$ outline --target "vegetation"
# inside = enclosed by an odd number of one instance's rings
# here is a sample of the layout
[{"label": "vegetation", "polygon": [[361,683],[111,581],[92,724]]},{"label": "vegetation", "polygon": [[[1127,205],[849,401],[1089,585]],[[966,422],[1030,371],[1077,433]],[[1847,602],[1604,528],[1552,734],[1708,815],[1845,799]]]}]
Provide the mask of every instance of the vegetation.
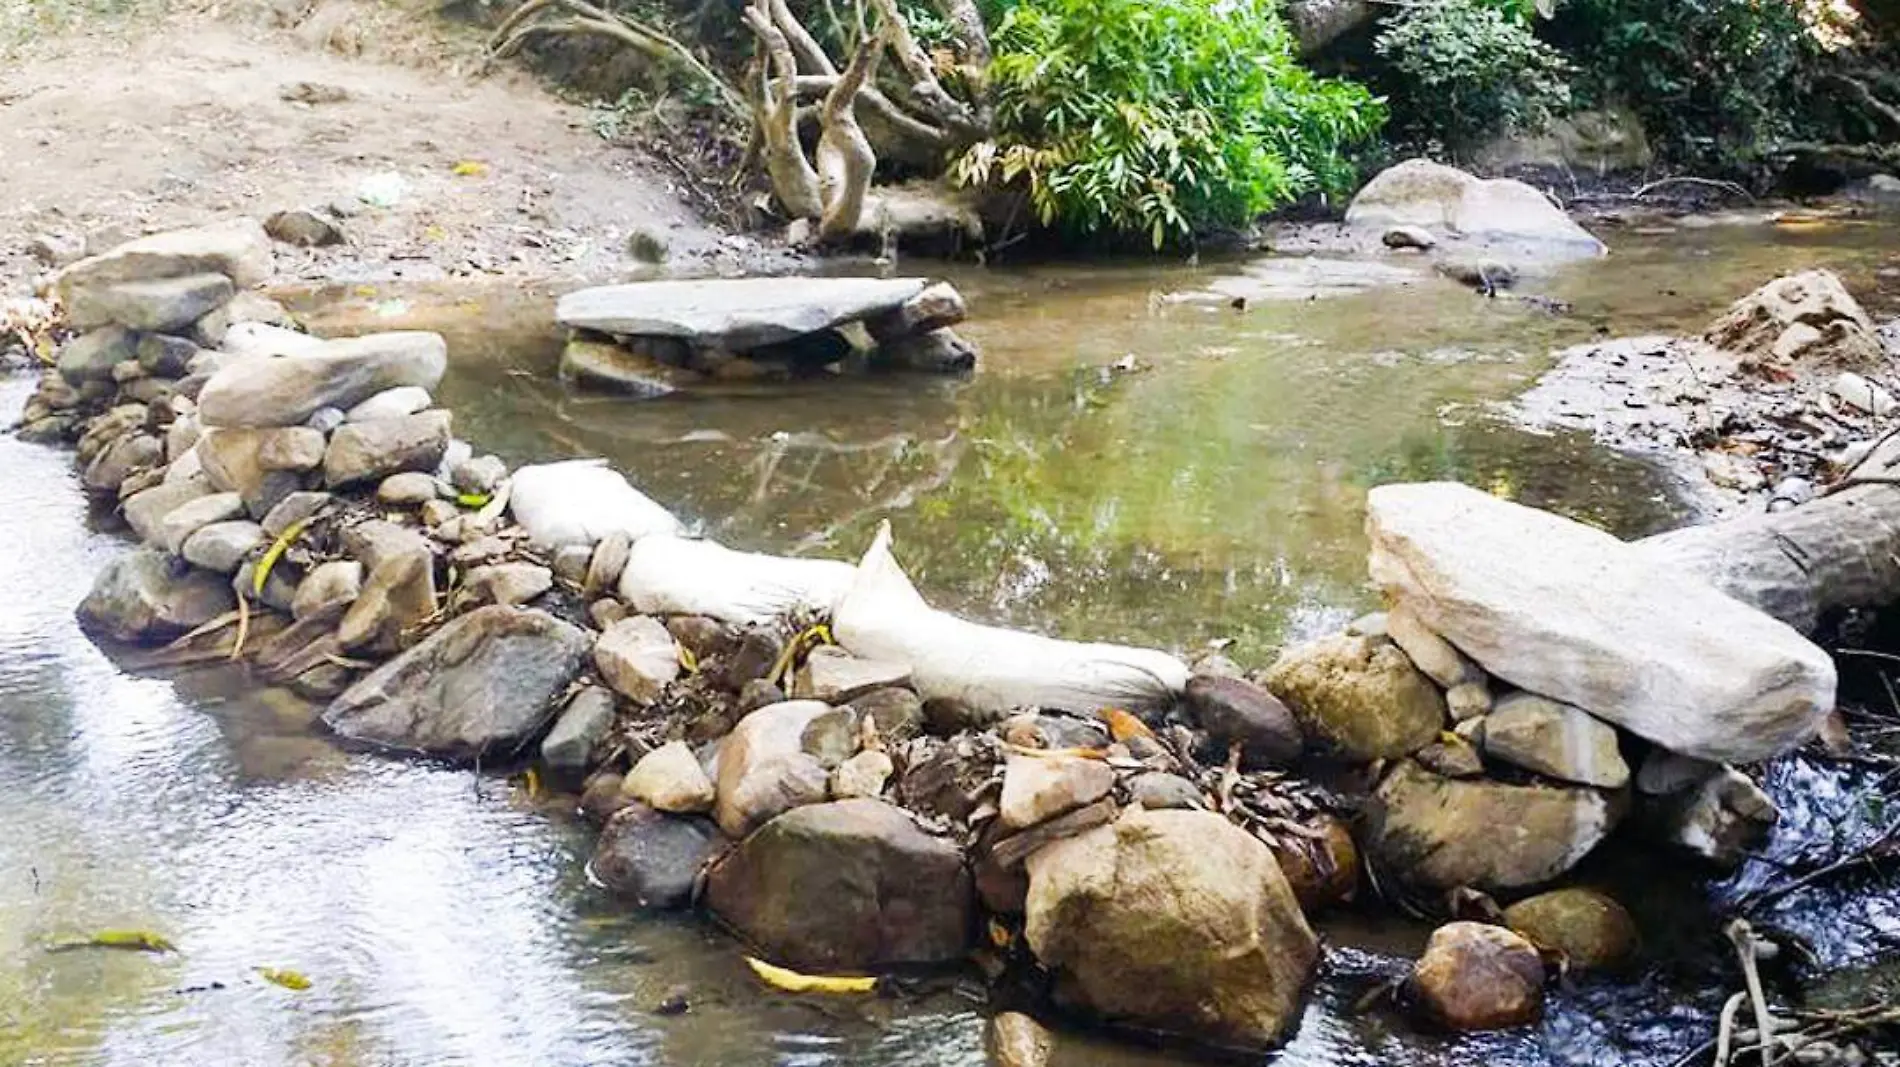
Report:
[{"label": "vegetation", "polygon": [[1529,0],[1440,0],[1403,7],[1383,25],[1374,49],[1387,62],[1399,132],[1416,141],[1465,148],[1501,133],[1538,129],[1569,106],[1571,66],[1555,48],[1537,38],[1531,21],[1538,13]]},{"label": "vegetation", "polygon": [[995,106],[995,135],[968,148],[952,169],[962,185],[1024,187],[1040,223],[1080,235],[1143,236],[1157,248],[1214,228],[1244,226],[1260,215],[1310,192],[1342,192],[1350,188],[1355,172],[1345,152],[1378,130],[1382,106],[1360,85],[1316,77],[1296,62],[1290,37],[1270,0],[1025,0],[1010,7],[993,33],[995,58],[988,72]]}]

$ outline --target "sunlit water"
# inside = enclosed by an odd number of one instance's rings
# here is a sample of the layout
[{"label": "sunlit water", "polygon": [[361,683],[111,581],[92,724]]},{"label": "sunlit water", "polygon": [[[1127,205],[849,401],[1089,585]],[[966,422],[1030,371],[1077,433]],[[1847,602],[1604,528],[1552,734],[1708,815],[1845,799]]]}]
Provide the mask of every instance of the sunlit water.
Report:
[{"label": "sunlit water", "polygon": [[[1234,309],[1169,303],[1165,294],[1205,286],[1223,268],[1065,268],[961,274],[987,365],[972,382],[902,379],[806,383],[766,396],[638,404],[568,396],[554,380],[546,293],[377,291],[321,294],[310,315],[317,328],[442,327],[456,356],[442,393],[464,435],[514,461],[605,454],[657,498],[738,547],[853,556],[881,517],[894,521],[901,557],[936,601],[965,612],[1078,637],[1114,637],[1187,650],[1225,636],[1250,666],[1287,638],[1325,630],[1367,607],[1360,514],[1368,487],[1395,479],[1456,477],[1635,536],[1683,518],[1666,477],[1576,438],[1529,435],[1492,410],[1539,372],[1551,347],[1593,336],[1689,327],[1776,271],[1821,261],[1869,285],[1890,231],[1715,231],[1618,243],[1618,256],[1537,287],[1577,305],[1569,317],[1477,298],[1438,280],[1352,299]],[[67,455],[0,438],[0,468],[11,493],[0,531],[0,1064],[981,1064],[980,1007],[953,982],[920,999],[819,1002],[765,996],[743,971],[732,943],[703,923],[636,917],[588,885],[581,870],[592,836],[557,803],[530,804],[507,779],[341,752],[310,731],[310,710],[215,671],[169,681],[124,674],[76,630],[70,612],[120,540],[91,531]],[[1584,983],[1557,996],[1543,1025],[1511,1034],[1457,1040],[1418,1034],[1387,1012],[1349,1009],[1423,942],[1422,926],[1350,917],[1330,923],[1328,965],[1287,1064],[1661,1064],[1703,1039],[1714,990],[1698,965],[1672,964],[1636,981]],[[1708,925],[1694,890],[1625,894],[1660,948],[1707,938]],[[151,929],[178,944],[175,955],[45,950],[48,942],[110,928]],[[1174,1064],[1179,1058],[1065,1034],[1058,1063]],[[264,981],[257,968],[294,968],[315,983],[300,993]],[[1673,870],[1602,873],[1620,884],[1681,884]],[[0,410],[16,411],[31,383],[15,378],[0,393]],[[685,1016],[655,1010],[675,993],[692,1003]],[[1872,934],[1841,948],[1843,958],[1879,942]],[[1132,354],[1135,372],[1104,369]]]}]

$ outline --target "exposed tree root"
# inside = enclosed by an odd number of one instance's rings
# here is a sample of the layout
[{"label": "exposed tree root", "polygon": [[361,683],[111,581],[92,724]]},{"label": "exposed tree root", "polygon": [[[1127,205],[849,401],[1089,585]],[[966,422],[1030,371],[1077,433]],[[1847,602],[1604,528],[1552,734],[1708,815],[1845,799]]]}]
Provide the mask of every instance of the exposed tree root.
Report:
[{"label": "exposed tree root", "polygon": [[[679,41],[659,29],[622,15],[616,14],[580,0],[527,0],[498,27],[488,42],[492,58],[505,58],[516,54],[527,41],[537,35],[601,35],[625,45],[661,63],[681,66],[715,90],[725,108],[738,118],[750,119],[750,109],[743,96]],[[537,21],[541,15],[557,9],[571,12],[573,17],[556,21]]]}]

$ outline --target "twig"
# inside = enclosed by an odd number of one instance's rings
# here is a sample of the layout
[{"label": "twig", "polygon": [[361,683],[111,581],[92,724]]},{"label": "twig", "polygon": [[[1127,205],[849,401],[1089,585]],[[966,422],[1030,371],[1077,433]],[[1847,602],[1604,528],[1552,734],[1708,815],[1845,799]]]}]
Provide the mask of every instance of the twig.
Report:
[{"label": "twig", "polygon": [[1761,1042],[1761,1059],[1764,1067],[1772,1067],[1773,1021],[1768,1009],[1760,978],[1756,953],[1756,940],[1749,922],[1738,918],[1727,925],[1726,932],[1736,947],[1749,997],[1756,1017],[1757,1029]]},{"label": "twig", "polygon": [[1693,184],[1716,188],[1731,192],[1752,202],[1756,199],[1746,188],[1732,181],[1685,176],[1660,179],[1643,185],[1629,195],[1630,199],[1643,199],[1658,189],[1673,184]]}]

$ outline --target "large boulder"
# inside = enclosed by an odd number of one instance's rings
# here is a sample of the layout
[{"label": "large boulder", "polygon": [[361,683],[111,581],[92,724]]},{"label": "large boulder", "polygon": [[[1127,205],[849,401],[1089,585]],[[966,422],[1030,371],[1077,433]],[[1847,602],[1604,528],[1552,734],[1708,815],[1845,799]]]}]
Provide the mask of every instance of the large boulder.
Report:
[{"label": "large boulder", "polygon": [[1523,888],[1547,883],[1570,870],[1601,842],[1623,813],[1620,799],[1591,788],[1508,784],[1488,779],[1446,779],[1407,759],[1395,767],[1376,791],[1369,814],[1365,844],[1381,868],[1408,883],[1436,890],[1464,886],[1484,890]]},{"label": "large boulder", "polygon": [[1455,483],[1383,485],[1370,493],[1367,524],[1372,578],[1385,592],[1492,674],[1528,691],[1571,704],[1671,750],[1717,762],[1749,762],[1780,754],[1804,742],[1834,705],[1835,669],[1828,655],[1789,627],[1604,532]]},{"label": "large boulder", "polygon": [[820,278],[814,277],[687,280],[647,282],[592,288],[564,295],[557,304],[556,318],[564,327],[637,337],[676,337],[700,345],[738,352],[802,336],[850,322],[896,310],[927,287],[925,279]]},{"label": "large boulder", "polygon": [[1393,227],[1417,226],[1438,232],[1507,243],[1516,248],[1547,258],[1590,258],[1604,255],[1606,247],[1535,188],[1514,179],[1481,179],[1455,168],[1420,158],[1405,161],[1380,173],[1355,196],[1345,216],[1348,226],[1382,234]]},{"label": "large boulder", "polygon": [[330,407],[346,410],[383,391],[405,385],[433,390],[446,370],[447,346],[441,335],[424,332],[392,332],[328,342],[310,351],[263,359],[239,360],[218,370],[205,384],[199,396],[199,419],[206,426],[245,427],[297,426],[321,408]]},{"label": "large boulder", "polygon": [[533,741],[551,720],[551,710],[580,671],[592,642],[587,632],[543,612],[497,605],[484,607],[457,618],[420,643],[364,677],[334,701],[322,716],[331,729],[350,739],[457,760],[507,756]]},{"label": "large boulder", "polygon": [[88,329],[112,323],[140,331],[167,333],[180,331],[228,301],[233,295],[232,282],[220,273],[203,273],[162,279],[78,287],[71,292],[72,303],[67,305],[68,318],[76,328]]},{"label": "large boulder", "polygon": [[1302,54],[1312,55],[1321,51],[1341,37],[1372,22],[1380,10],[1378,0],[1289,0],[1285,6],[1285,17]]},{"label": "large boulder", "polygon": [[713,867],[706,887],[710,908],[774,962],[817,973],[855,972],[906,964],[940,964],[961,961],[969,947],[977,909],[969,875],[957,845],[924,832],[909,813],[878,800],[856,799],[802,807],[774,818]]},{"label": "large boulder", "polygon": [[1288,649],[1266,674],[1265,686],[1293,711],[1308,738],[1350,760],[1364,762],[1407,755],[1432,742],[1444,728],[1447,712],[1443,695],[1397,646],[1381,637],[1339,635]]},{"label": "large boulder", "polygon": [[1304,990],[1319,956],[1318,945],[1272,853],[1258,840],[1212,812],[1131,808],[1118,821],[1044,847],[1030,856],[1025,935],[1037,958],[1056,975],[1058,997],[1107,1019],[1179,1034],[1204,1043],[1257,1049],[1279,1044],[1299,1020]]},{"label": "large boulder", "polygon": [[1705,331],[1705,340],[1719,348],[1737,354],[1745,367],[1762,368],[1795,365],[1851,370],[1884,370],[1887,364],[1885,347],[1870,317],[1833,272],[1816,269],[1778,278],[1737,301]]},{"label": "large boulder", "polygon": [[723,832],[736,839],[744,837],[761,825],[792,808],[824,801],[827,793],[829,773],[822,763],[804,750],[803,735],[810,723],[832,710],[828,704],[816,701],[787,701],[748,713],[722,742],[718,764],[716,818]]},{"label": "large boulder", "polygon": [[154,644],[174,639],[234,609],[235,597],[228,579],[175,562],[165,552],[142,548],[114,559],[98,574],[93,587],[78,609],[79,618],[89,628],[119,642]]},{"label": "large boulder", "polygon": [[633,900],[641,907],[659,910],[689,907],[694,886],[704,865],[717,855],[726,842],[712,822],[702,817],[667,814],[636,803],[615,813],[606,823],[589,866],[595,877],[609,890]]}]

